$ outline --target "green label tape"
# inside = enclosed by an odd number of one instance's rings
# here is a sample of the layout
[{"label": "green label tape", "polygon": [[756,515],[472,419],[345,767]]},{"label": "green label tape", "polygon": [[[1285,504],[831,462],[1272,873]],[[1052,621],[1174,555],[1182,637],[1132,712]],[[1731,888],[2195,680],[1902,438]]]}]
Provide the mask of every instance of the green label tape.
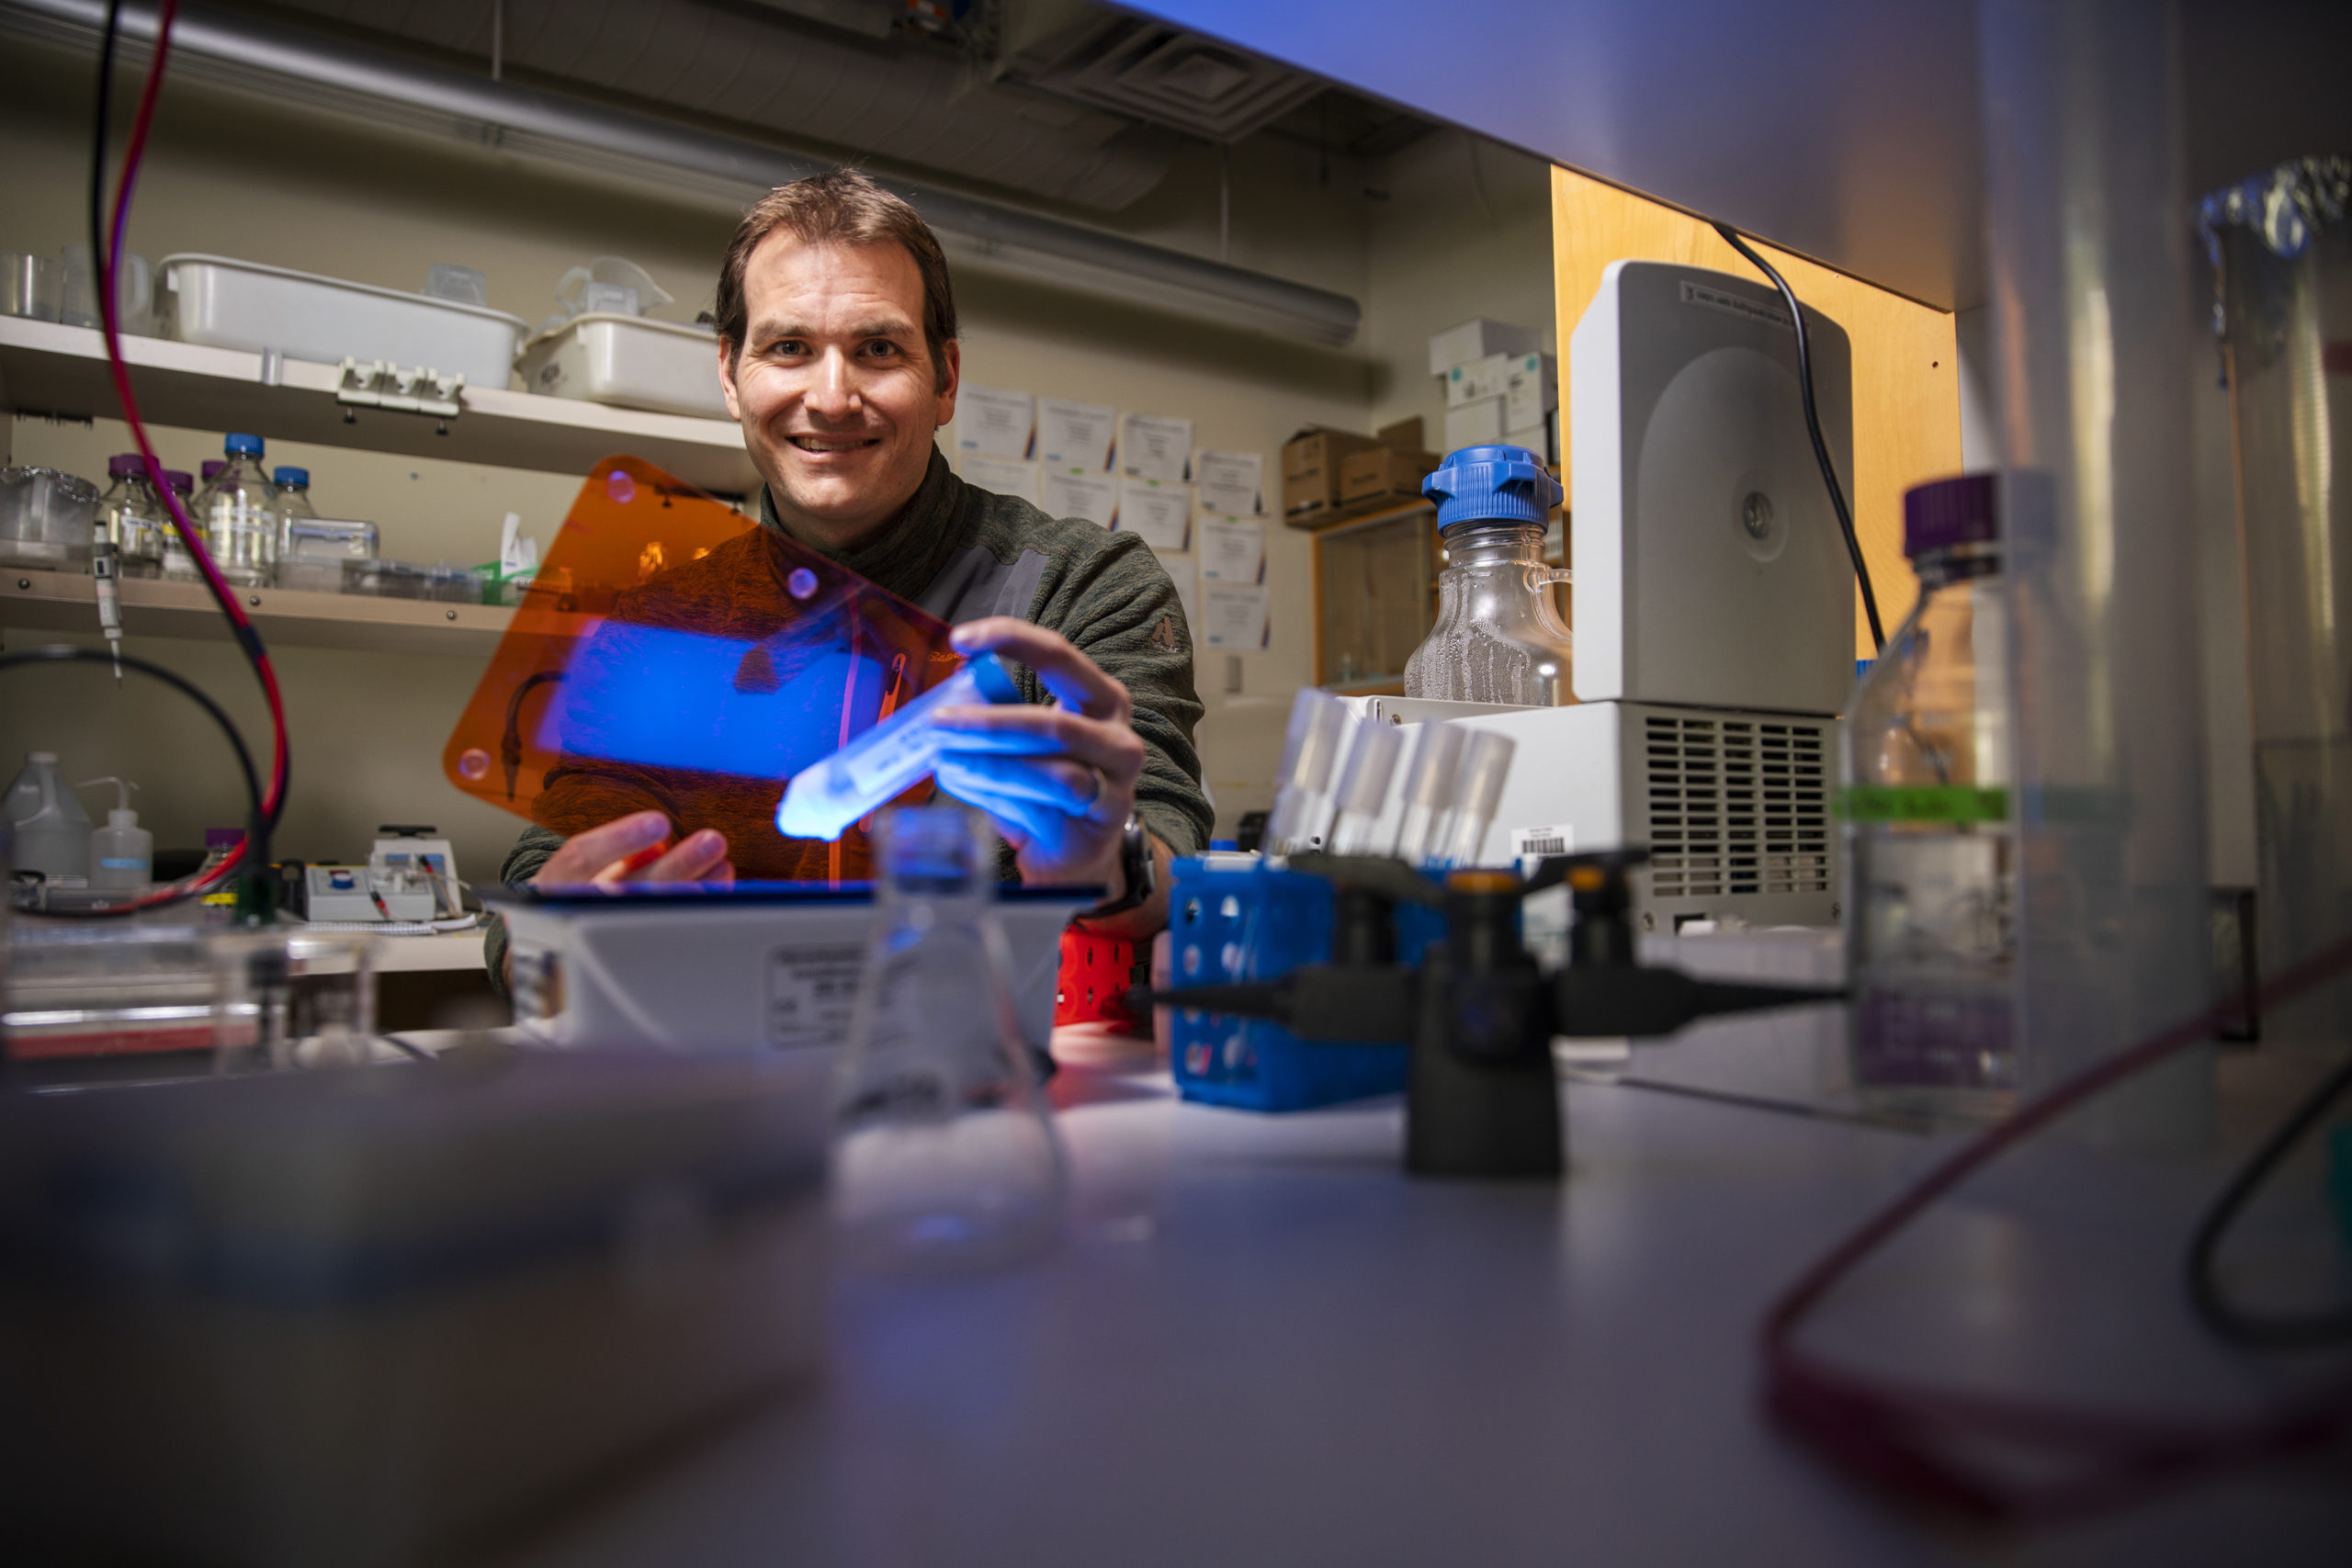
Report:
[{"label": "green label tape", "polygon": [[1916,786],[1853,786],[1838,792],[1834,807],[1838,815],[1849,820],[1864,822],[1996,822],[2008,819],[2008,792],[2003,788],[1985,788],[1969,785],[1919,785]]}]

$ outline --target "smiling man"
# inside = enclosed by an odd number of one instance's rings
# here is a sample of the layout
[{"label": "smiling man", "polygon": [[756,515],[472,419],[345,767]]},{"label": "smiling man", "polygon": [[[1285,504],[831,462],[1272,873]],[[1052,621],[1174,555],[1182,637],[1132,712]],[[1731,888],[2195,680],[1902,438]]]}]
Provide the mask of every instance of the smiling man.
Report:
[{"label": "smiling man", "polygon": [[[938,722],[967,741],[940,761],[939,785],[986,812],[1005,837],[1023,881],[1102,883],[1111,892],[1089,924],[1109,935],[1144,936],[1165,925],[1165,861],[1203,847],[1212,820],[1191,735],[1202,710],[1194,689],[1189,631],[1170,578],[1141,540],[967,485],[951,471],[933,437],[954,416],[961,360],[951,278],[936,237],[910,206],[844,169],[777,188],[750,210],[726,249],[716,297],[718,368],[728,405],[763,481],[760,528],[648,583],[630,610],[728,635],[772,622],[786,573],[779,536],[816,550],[953,625],[960,651],[995,651],[1012,662],[1026,705],[942,711]],[[503,880],[573,883],[807,876],[829,847],[780,838],[773,816],[785,781],[735,781],[569,757],[548,776],[535,818],[502,868]],[[864,874],[862,844],[852,863],[828,863],[838,874]],[[503,940],[493,940],[492,973],[503,969]]]}]

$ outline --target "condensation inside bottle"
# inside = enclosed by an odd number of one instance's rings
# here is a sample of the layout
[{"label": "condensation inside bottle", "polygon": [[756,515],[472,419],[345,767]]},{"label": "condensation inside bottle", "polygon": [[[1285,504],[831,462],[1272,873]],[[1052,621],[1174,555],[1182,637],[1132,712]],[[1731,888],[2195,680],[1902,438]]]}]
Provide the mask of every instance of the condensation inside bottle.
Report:
[{"label": "condensation inside bottle", "polygon": [[1440,578],[1436,624],[1408,660],[1403,684],[1408,697],[1548,707],[1571,700],[1572,634],[1559,615],[1553,588],[1569,574],[1543,561],[1544,527],[1531,523],[1484,522],[1456,525],[1444,534],[1450,561]]}]

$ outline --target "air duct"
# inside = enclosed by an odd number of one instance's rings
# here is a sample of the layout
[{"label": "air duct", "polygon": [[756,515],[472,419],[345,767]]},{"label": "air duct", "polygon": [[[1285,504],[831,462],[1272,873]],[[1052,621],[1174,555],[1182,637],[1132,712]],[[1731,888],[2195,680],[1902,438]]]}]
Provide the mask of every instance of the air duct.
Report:
[{"label": "air duct", "polygon": [[[174,68],[234,87],[265,86],[275,96],[345,110],[390,106],[413,123],[421,120],[512,150],[693,177],[695,183],[745,197],[828,167],[824,160],[504,81],[497,81],[208,7],[182,6],[173,28]],[[1349,297],[997,203],[879,174],[876,179],[914,206],[964,260],[1043,276],[1052,282],[1337,347],[1354,340],[1361,320],[1361,305]],[[0,0],[0,27],[90,47],[104,28],[103,0]],[[128,40],[151,45],[156,27],[153,8],[125,8],[121,26]]]}]

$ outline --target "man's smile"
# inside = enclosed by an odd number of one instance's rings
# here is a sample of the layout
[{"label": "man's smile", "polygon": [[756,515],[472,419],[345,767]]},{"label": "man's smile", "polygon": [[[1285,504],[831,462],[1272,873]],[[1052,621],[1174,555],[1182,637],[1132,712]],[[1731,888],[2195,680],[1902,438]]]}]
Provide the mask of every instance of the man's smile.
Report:
[{"label": "man's smile", "polygon": [[829,436],[808,434],[793,434],[786,437],[789,443],[801,451],[816,454],[829,454],[851,451],[880,445],[880,437]]}]

